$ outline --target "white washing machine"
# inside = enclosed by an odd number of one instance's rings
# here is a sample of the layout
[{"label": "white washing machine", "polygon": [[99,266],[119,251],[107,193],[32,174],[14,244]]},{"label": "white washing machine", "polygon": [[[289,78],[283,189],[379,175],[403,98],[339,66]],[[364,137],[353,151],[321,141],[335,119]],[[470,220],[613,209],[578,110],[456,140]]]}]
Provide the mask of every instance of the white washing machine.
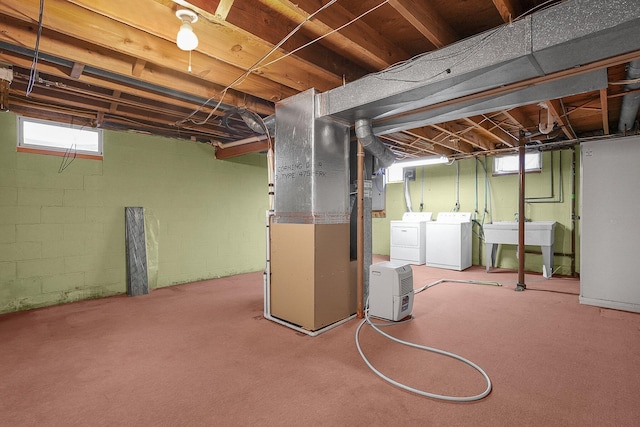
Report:
[{"label": "white washing machine", "polygon": [[432,212],[408,212],[403,215],[402,220],[395,220],[390,222],[390,260],[404,262],[410,264],[420,265],[425,264],[425,235],[426,229],[424,225],[431,221]]},{"label": "white washing machine", "polygon": [[461,271],[471,266],[472,262],[472,232],[471,213],[461,212],[442,212],[437,215],[436,221],[426,223],[426,236],[425,240],[426,252],[426,265],[430,267],[434,267]]}]

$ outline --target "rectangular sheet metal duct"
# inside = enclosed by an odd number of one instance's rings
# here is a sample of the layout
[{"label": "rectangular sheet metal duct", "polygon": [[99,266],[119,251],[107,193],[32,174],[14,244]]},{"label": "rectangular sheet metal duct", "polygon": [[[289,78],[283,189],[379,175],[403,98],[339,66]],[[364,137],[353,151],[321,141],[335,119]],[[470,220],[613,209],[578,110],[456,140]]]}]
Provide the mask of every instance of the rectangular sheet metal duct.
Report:
[{"label": "rectangular sheet metal duct", "polygon": [[349,126],[324,118],[316,119],[315,91],[311,89],[276,104],[275,177],[274,181],[275,199],[274,223],[271,227],[271,268],[269,309],[272,316],[311,331],[316,331],[350,316],[356,309],[355,282],[352,278],[349,251]]},{"label": "rectangular sheet metal duct", "polygon": [[376,135],[382,135],[422,126],[454,120],[475,115],[483,114],[502,109],[508,109],[552,99],[603,89],[608,86],[606,69],[601,69],[584,74],[528,87],[501,95],[484,99],[463,102],[437,108],[414,111],[385,120],[376,121],[373,130]]},{"label": "rectangular sheet metal duct", "polygon": [[276,104],[276,129],[277,139],[275,153],[275,223],[297,223],[316,224],[349,223],[348,187],[348,159],[349,127],[328,118],[315,119],[315,91],[311,89]]},{"label": "rectangular sheet metal duct", "polygon": [[640,11],[637,0],[576,0],[562,3],[523,19],[415,58],[381,72],[369,75],[346,85],[318,95],[318,116],[331,116],[353,123],[356,118],[380,119],[495,88],[573,68],[640,49]]}]

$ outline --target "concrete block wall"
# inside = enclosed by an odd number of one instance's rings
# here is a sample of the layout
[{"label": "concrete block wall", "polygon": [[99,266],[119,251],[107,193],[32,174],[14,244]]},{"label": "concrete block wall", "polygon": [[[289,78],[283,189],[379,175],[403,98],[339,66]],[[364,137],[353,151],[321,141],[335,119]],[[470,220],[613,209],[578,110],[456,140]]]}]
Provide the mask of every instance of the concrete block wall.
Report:
[{"label": "concrete block wall", "polygon": [[17,125],[15,115],[3,112],[0,116],[0,313],[122,293],[126,292],[124,206],[143,206],[145,211],[150,288],[164,286],[264,269],[264,214],[268,204],[266,158],[260,155],[245,156],[235,161],[216,161],[212,147],[201,144],[132,133],[104,131],[104,160],[75,159],[62,170],[63,157],[16,152]]}]

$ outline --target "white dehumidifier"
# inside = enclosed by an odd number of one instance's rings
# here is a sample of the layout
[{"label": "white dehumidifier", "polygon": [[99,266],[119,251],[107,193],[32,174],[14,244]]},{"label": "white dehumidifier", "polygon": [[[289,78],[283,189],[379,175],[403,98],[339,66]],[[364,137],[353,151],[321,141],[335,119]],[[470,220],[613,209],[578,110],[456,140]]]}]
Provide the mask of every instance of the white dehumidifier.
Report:
[{"label": "white dehumidifier", "polygon": [[413,287],[413,278],[411,266],[403,262],[397,261],[387,261],[370,265],[369,288],[369,315],[372,316],[393,321],[398,321],[410,315],[412,310],[414,294]]}]

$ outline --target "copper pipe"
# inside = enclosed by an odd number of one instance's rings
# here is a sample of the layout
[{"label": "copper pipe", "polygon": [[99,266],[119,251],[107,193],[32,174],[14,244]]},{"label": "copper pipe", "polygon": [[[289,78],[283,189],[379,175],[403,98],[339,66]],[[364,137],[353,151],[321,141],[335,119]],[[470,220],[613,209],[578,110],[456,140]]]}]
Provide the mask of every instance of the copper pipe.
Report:
[{"label": "copper pipe", "polygon": [[578,217],[576,213],[576,150],[575,145],[572,149],[572,164],[571,169],[572,173],[571,198],[571,252],[573,255],[571,259],[571,276],[576,278],[576,228]]},{"label": "copper pipe", "polygon": [[525,270],[525,187],[525,144],[526,140],[523,131],[520,131],[519,144],[519,198],[518,221],[518,283],[516,287],[516,291],[522,291],[526,289],[524,268]]},{"label": "copper pipe", "polygon": [[363,146],[358,140],[357,147],[357,282],[356,286],[357,308],[357,318],[364,318],[364,228],[364,159],[365,155]]}]

